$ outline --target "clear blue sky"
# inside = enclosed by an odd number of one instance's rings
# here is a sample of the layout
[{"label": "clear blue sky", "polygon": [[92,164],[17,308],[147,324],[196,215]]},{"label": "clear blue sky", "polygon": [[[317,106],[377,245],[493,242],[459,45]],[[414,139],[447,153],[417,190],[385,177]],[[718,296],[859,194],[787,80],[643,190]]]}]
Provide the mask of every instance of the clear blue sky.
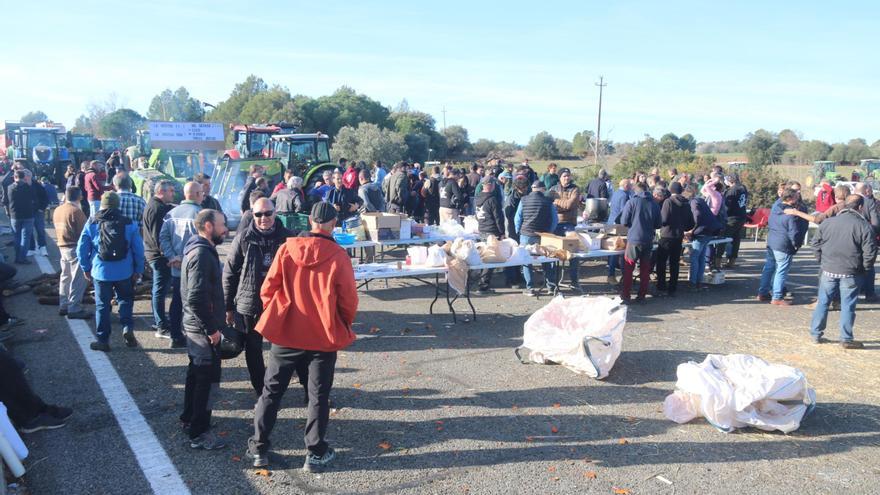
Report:
[{"label": "clear blue sky", "polygon": [[594,83],[604,74],[607,84],[603,106],[603,136],[616,141],[638,140],[643,134],[692,133],[699,140],[737,139],[758,128],[798,130],[808,139],[839,141],[862,136],[870,143],[880,138],[880,63],[880,5],[876,2],[648,2],[463,2],[367,1],[355,2],[221,1],[78,2],[13,0],[4,6],[4,38],[9,49],[0,86],[3,96],[2,119],[13,120],[37,108],[70,126],[90,101],[103,101],[113,92],[122,104],[145,114],[151,97],[167,87],[186,86],[194,97],[211,103],[226,99],[234,84],[252,73],[302,94],[320,97],[345,84],[392,107],[405,97],[411,108],[431,113],[442,124],[441,108],[447,108],[447,124],[465,125],[471,137],[524,142],[541,129],[569,140],[578,129],[595,129],[598,94]]}]

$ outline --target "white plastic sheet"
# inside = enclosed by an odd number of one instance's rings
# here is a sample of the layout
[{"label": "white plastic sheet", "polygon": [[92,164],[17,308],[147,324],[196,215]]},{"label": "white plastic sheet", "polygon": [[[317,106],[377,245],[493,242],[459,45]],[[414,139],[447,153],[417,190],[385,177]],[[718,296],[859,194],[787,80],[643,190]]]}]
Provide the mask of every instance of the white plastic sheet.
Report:
[{"label": "white plastic sheet", "polygon": [[528,360],[539,364],[558,363],[577,373],[600,379],[607,377],[622,350],[623,332],[626,320],[626,307],[622,306],[620,298],[585,296],[566,299],[558,295],[548,304],[534,313],[525,323],[523,347],[528,349]]},{"label": "white plastic sheet", "polygon": [[772,364],[752,355],[734,354],[730,355],[708,355],[702,363],[691,362],[680,364],[677,369],[676,391],[664,400],[664,413],[667,418],[679,423],[685,423],[701,416],[718,429],[725,432],[749,426],[768,431],[778,430],[787,433],[796,430],[804,416],[814,408],[816,400],[815,391],[809,385],[805,376],[800,370],[786,365]]}]

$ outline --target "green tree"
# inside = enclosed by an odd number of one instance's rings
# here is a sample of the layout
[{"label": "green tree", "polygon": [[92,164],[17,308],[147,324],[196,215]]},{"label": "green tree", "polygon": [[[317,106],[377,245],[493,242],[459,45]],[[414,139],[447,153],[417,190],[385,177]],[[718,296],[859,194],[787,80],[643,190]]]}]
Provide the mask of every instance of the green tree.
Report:
[{"label": "green tree", "polygon": [[117,138],[126,143],[134,142],[136,138],[136,131],[144,125],[146,119],[135,111],[127,108],[122,108],[106,115],[100,122],[100,133],[104,136],[110,138]]},{"label": "green tree", "polygon": [[556,145],[556,140],[551,134],[546,131],[542,131],[531,138],[525,149],[526,153],[531,157],[541,159],[551,159],[559,155]]},{"label": "green tree", "polygon": [[407,151],[407,145],[402,135],[392,130],[380,128],[377,124],[363,122],[356,127],[348,126],[341,128],[337,134],[336,139],[331,149],[331,154],[334,159],[344,158],[362,160],[369,162],[380,160],[388,163],[398,161],[404,158]]},{"label": "green tree", "polygon": [[866,141],[862,138],[856,138],[850,140],[847,145],[846,161],[856,165],[861,160],[871,158],[873,154],[872,150],[867,145]]},{"label": "green tree", "polygon": [[677,135],[673,133],[667,133],[662,136],[659,142],[660,148],[664,151],[668,152],[672,152],[679,148],[679,139]]},{"label": "green tree", "polygon": [[173,92],[169,89],[166,89],[159,94],[153,97],[148,109],[147,116],[150,120],[185,122],[200,122],[204,119],[205,113],[204,109],[199,101],[191,97],[189,93],[185,87],[182,86]]},{"label": "green tree", "polygon": [[828,159],[829,154],[831,151],[831,146],[824,142],[819,140],[811,140],[806,142],[801,143],[799,150],[799,156],[801,161],[805,163],[810,164],[815,161],[820,161]]},{"label": "green tree", "polygon": [[782,156],[785,150],[785,146],[780,142],[777,135],[763,129],[759,129],[753,133],[749,134],[746,141],[746,152],[750,164],[755,165],[767,165],[779,163]]},{"label": "green tree", "polygon": [[831,150],[828,155],[828,160],[834,161],[840,163],[846,162],[848,154],[848,148],[846,144],[841,143],[837,143],[833,145]]},{"label": "green tree", "polygon": [[800,138],[796,132],[790,129],[785,129],[780,131],[778,137],[779,141],[785,146],[786,151],[796,151],[800,148],[801,144]]},{"label": "green tree", "polygon": [[521,147],[514,142],[509,142],[501,141],[495,144],[494,152],[501,157],[508,158],[514,156]]},{"label": "green tree", "polygon": [[592,141],[594,138],[594,132],[589,130],[583,130],[575,134],[572,140],[572,153],[578,156],[585,157],[592,153]]},{"label": "green tree", "polygon": [[678,141],[677,149],[694,153],[696,149],[697,142],[693,135],[689,133],[686,133],[679,138]]},{"label": "green tree", "polygon": [[277,85],[257,94],[250,98],[242,109],[238,121],[244,123],[281,123],[302,124],[304,119],[304,112],[302,108],[303,101],[294,99],[286,88]]},{"label": "green tree", "polygon": [[233,123],[241,123],[240,114],[251,98],[259,94],[268,91],[268,87],[263,79],[251,74],[241,83],[236,84],[228,98],[220,103],[206,115],[206,120],[212,122]]},{"label": "green tree", "polygon": [[362,94],[358,94],[351,88],[344,86],[335,91],[332,95],[320,97],[316,99],[305,103],[302,108],[308,117],[315,130],[327,133],[331,136],[335,136],[342,127],[348,126],[352,127],[357,126],[362,122],[375,124],[381,127],[386,128],[390,126],[389,119],[390,111],[380,103]]},{"label": "green tree", "polygon": [[472,151],[475,157],[486,157],[490,153],[495,150],[497,143],[489,139],[481,138],[472,144]]},{"label": "green tree", "polygon": [[41,110],[33,111],[27,113],[20,118],[20,122],[24,124],[34,124],[38,122],[43,122],[49,120],[48,116]]},{"label": "green tree", "polygon": [[404,135],[404,140],[407,150],[405,156],[406,159],[410,161],[423,163],[430,158],[434,158],[433,152],[431,154],[430,139],[428,135],[421,133],[412,133]]},{"label": "green tree", "polygon": [[560,138],[555,138],[555,146],[557,150],[557,155],[553,158],[570,158],[573,154],[573,146],[571,142],[567,140]]},{"label": "green tree", "polygon": [[468,132],[463,126],[457,125],[453,125],[446,128],[443,132],[443,134],[446,139],[447,151],[446,155],[451,158],[462,158],[469,150],[471,145],[468,136]]},{"label": "green tree", "polygon": [[71,129],[71,133],[82,134],[94,134],[94,125],[92,121],[89,117],[82,113],[76,120],[74,125]]}]

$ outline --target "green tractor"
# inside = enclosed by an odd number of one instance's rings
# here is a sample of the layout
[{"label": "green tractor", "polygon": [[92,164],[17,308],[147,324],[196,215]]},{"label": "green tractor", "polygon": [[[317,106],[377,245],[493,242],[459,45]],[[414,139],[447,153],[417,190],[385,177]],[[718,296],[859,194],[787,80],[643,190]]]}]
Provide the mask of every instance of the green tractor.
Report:
[{"label": "green tractor", "polygon": [[80,134],[70,132],[67,136],[67,145],[71,155],[71,159],[77,168],[83,162],[98,159],[97,151],[100,146],[99,142],[92,134]]},{"label": "green tractor", "polygon": [[227,216],[227,222],[232,230],[236,228],[240,219],[240,196],[248,177],[249,171],[252,165],[261,165],[265,170],[265,175],[271,184],[277,184],[282,178],[283,171],[289,170],[303,179],[305,190],[309,190],[322,175],[324,170],[333,170],[336,166],[330,161],[329,146],[329,137],[321,133],[278,134],[271,136],[269,143],[269,159],[234,159],[227,157],[221,158],[217,166],[212,180],[215,195]]},{"label": "green tractor", "polygon": [[152,195],[155,184],[162,180],[168,180],[175,183],[175,203],[183,200],[183,184],[196,174],[202,171],[201,155],[195,151],[182,151],[153,149],[149,161],[149,167],[135,170],[130,173],[139,195],[148,201]]}]

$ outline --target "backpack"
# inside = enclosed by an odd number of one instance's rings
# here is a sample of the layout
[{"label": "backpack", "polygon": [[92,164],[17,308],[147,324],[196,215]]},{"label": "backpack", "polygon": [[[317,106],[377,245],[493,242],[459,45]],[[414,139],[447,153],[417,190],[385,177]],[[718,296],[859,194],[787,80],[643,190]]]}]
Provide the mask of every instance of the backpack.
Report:
[{"label": "backpack", "polygon": [[128,243],[125,237],[125,228],[132,222],[128,218],[120,216],[120,218],[111,220],[98,220],[99,238],[98,257],[103,261],[120,261],[126,258],[128,250]]}]

